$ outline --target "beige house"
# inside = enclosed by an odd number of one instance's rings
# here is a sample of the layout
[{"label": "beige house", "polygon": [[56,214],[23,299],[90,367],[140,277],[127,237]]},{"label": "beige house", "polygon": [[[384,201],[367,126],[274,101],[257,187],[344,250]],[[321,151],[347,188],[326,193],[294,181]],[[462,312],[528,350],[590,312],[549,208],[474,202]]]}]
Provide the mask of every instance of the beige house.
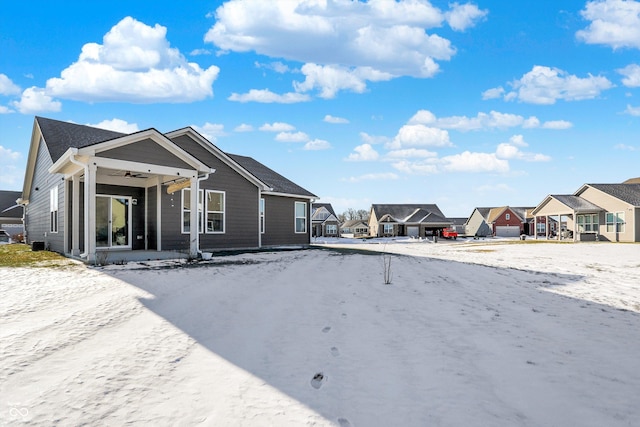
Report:
[{"label": "beige house", "polygon": [[557,221],[559,231],[550,237],[558,240],[565,239],[576,241],[593,241],[600,240],[616,242],[640,242],[640,183],[630,180],[620,184],[585,184],[572,195],[548,195],[533,211],[536,223],[543,218],[548,223],[553,220]]}]

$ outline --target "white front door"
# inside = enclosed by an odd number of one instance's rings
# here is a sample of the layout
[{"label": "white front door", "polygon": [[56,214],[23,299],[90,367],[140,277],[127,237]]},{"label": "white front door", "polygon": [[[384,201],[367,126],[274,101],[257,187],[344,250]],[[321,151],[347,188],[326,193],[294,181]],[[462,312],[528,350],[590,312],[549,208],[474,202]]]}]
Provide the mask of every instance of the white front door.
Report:
[{"label": "white front door", "polygon": [[96,195],[96,248],[131,248],[131,198],[124,196],[112,196]]}]

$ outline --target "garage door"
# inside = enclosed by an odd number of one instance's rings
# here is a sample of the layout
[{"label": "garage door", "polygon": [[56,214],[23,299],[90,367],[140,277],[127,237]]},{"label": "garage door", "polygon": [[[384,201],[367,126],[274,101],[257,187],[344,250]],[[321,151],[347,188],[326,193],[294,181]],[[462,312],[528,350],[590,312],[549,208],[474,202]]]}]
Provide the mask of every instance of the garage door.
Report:
[{"label": "garage door", "polygon": [[503,237],[516,237],[520,236],[520,227],[518,226],[496,226],[496,236]]},{"label": "garage door", "polygon": [[407,236],[414,237],[418,237],[419,235],[419,227],[417,226],[408,226],[407,229]]}]

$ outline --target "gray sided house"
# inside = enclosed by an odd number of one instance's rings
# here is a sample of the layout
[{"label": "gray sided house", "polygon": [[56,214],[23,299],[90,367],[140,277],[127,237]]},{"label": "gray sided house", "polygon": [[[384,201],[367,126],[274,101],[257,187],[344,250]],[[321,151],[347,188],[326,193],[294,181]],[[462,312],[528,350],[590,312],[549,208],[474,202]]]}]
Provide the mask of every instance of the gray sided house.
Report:
[{"label": "gray sided house", "polygon": [[339,237],[339,227],[340,223],[337,216],[334,211],[331,204],[325,203],[312,203],[312,237]]},{"label": "gray sided house", "polygon": [[18,235],[22,234],[24,230],[23,223],[23,207],[17,203],[22,195],[20,191],[4,191],[0,190],[0,230],[4,230],[15,240]]},{"label": "gray sided house", "polygon": [[451,221],[445,217],[445,216],[435,204],[373,204],[370,209],[369,222],[369,235],[376,237],[394,237],[398,236],[423,237],[434,235],[443,229],[451,226]]},{"label": "gray sided house", "polygon": [[28,243],[41,240],[51,250],[90,261],[103,252],[117,252],[123,259],[137,251],[178,251],[195,256],[198,252],[231,249],[249,249],[280,245],[304,245],[310,242],[310,226],[311,204],[316,196],[249,157],[227,154],[189,127],[164,134],[153,128],[130,134],[126,134],[44,118],[35,117],[21,202],[25,207],[25,225]]},{"label": "gray sided house", "polygon": [[619,242],[640,242],[640,184],[633,179],[621,184],[585,184],[572,195],[549,195],[536,207],[532,213],[537,221],[543,220],[549,223],[555,220],[560,230],[551,237],[558,239],[571,239],[575,241],[591,241],[595,240]]},{"label": "gray sided house", "polygon": [[367,220],[358,219],[345,221],[340,227],[340,233],[341,237],[356,238],[365,237],[369,236],[369,228]]}]

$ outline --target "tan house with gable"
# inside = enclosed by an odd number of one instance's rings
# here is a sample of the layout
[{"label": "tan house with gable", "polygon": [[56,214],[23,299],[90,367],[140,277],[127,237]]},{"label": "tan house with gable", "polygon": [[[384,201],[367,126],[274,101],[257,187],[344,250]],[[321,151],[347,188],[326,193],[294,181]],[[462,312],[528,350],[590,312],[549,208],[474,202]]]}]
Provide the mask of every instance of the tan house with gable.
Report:
[{"label": "tan house with gable", "polygon": [[571,239],[575,241],[593,241],[600,240],[616,242],[640,242],[640,183],[630,180],[620,184],[584,184],[572,195],[548,195],[532,212],[538,222],[542,216],[548,222],[555,219],[559,225],[560,231],[552,238],[560,239]]}]

